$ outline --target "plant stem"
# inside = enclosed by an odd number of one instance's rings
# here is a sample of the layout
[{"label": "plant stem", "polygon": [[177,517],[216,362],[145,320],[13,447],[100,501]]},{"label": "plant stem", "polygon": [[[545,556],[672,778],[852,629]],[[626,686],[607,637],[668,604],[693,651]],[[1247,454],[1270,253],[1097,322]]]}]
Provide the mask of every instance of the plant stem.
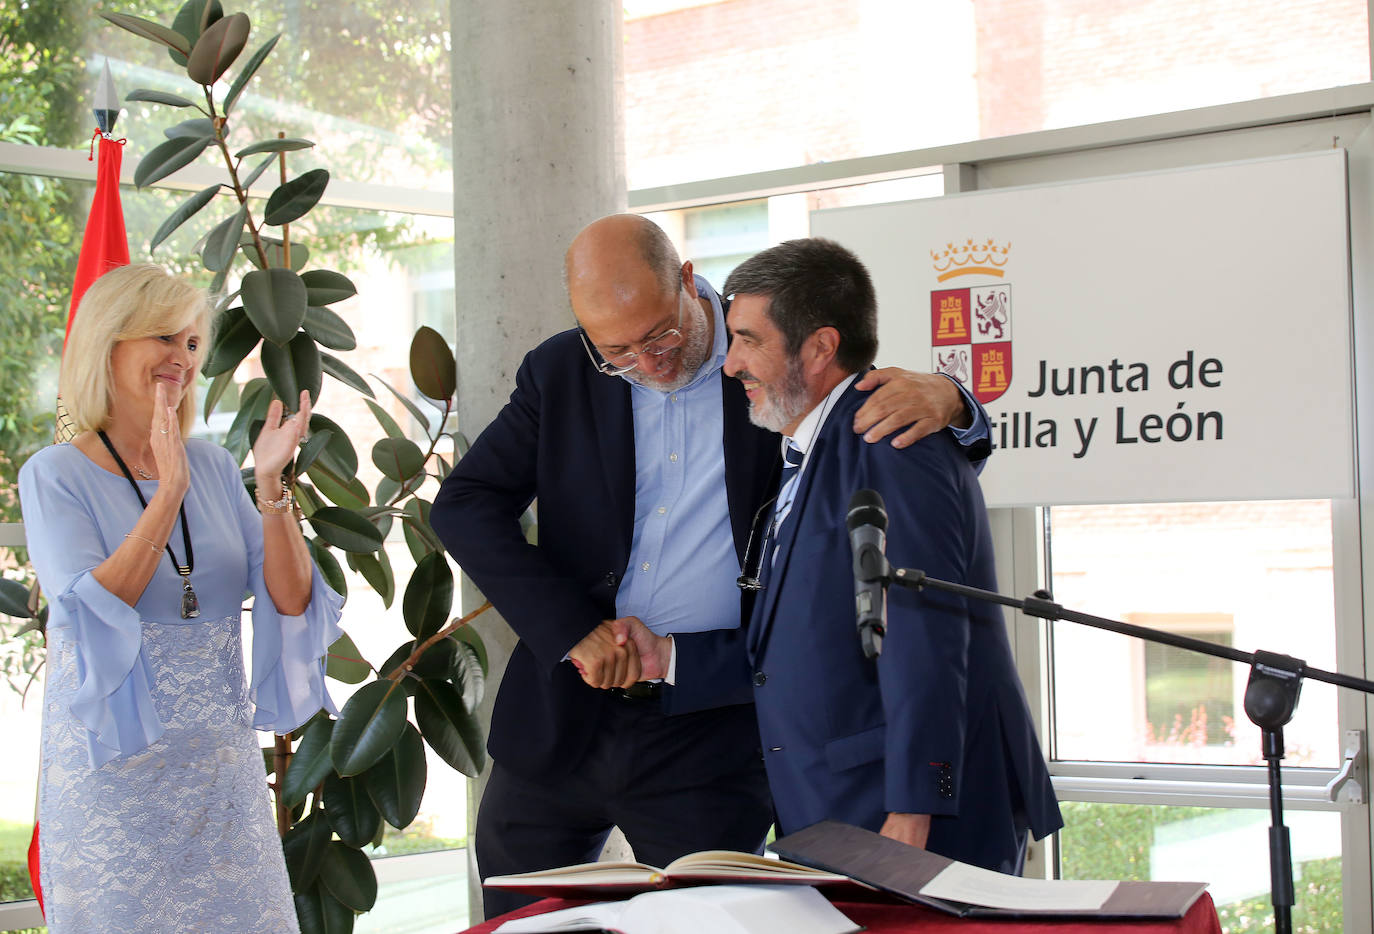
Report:
[{"label": "plant stem", "polygon": [[286,806],[283,796],[285,775],[292,757],[290,736],[276,735],[274,739],[274,770],[275,780],[271,785],[275,798],[276,817],[279,836],[284,837],[291,827],[291,808]]},{"label": "plant stem", "polygon": [[[235,194],[241,206],[246,206],[248,192],[241,186],[236,164],[229,151],[223,135],[223,128],[226,118],[221,118],[216,113],[211,86],[202,86],[206,97],[210,117],[215,129],[215,141],[223,156]],[[251,234],[263,268],[269,267],[268,258],[257,227],[254,223],[251,211],[245,211],[246,224]]]},{"label": "plant stem", "polygon": [[397,682],[409,672],[427,650],[434,644],[466,625],[474,618],[492,607],[490,601],[484,601],[481,606],[442,629],[418,645],[408,658],[394,670],[385,676],[389,680]]}]

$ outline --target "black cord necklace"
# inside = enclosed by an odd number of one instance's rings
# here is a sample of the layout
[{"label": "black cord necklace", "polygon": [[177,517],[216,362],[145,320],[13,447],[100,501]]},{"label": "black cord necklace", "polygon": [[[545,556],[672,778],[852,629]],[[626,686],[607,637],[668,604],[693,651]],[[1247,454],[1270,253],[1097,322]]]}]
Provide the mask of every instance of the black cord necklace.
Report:
[{"label": "black cord necklace", "polygon": [[[198,600],[190,581],[190,575],[194,568],[194,554],[183,500],[179,507],[180,524],[186,548],[187,565],[180,564],[170,546],[170,541],[165,545],[165,549],[182,581],[183,592],[181,601],[180,616],[184,619],[198,618],[200,614]],[[99,430],[98,435],[130,483],[144,508],[147,508],[148,503],[125,463],[104,431]]]}]

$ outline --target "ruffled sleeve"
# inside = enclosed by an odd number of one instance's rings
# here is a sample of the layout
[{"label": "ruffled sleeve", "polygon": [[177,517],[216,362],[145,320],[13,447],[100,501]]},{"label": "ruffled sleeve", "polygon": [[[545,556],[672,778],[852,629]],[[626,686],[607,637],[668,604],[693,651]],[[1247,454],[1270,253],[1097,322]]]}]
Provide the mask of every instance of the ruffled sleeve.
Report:
[{"label": "ruffled sleeve", "polygon": [[264,551],[262,518],[243,485],[239,469],[227,451],[216,449],[220,455],[224,481],[231,491],[248,554],[249,587],[253,595],[250,695],[255,707],[254,728],[283,734],[298,727],[323,708],[333,715],[338,712],[324,684],[325,656],[330,645],[344,634],[338,624],[345,599],[325,582],[312,560],[311,600],[301,615],[280,614],[272,600],[263,575]]},{"label": "ruffled sleeve", "polygon": [[148,668],[142,653],[142,625],[137,611],[104,588],[91,573],[108,555],[101,532],[88,503],[62,471],[59,454],[49,454],[50,449],[32,457],[20,472],[20,495],[29,555],[41,583],[50,596],[49,642],[65,641],[74,647],[79,682],[69,707],[73,716],[86,729],[90,764],[95,769],[115,758],[141,750],[160,737],[165,729],[154,707]]},{"label": "ruffled sleeve", "polygon": [[251,696],[255,705],[254,726],[258,729],[286,733],[298,727],[322,708],[334,715],[338,712],[324,684],[324,660],[328,647],[344,634],[338,624],[344,599],[326,583],[312,561],[312,598],[304,613],[293,616],[279,613],[267,590],[260,560],[250,567],[250,577],[254,598],[252,614],[253,627]]}]

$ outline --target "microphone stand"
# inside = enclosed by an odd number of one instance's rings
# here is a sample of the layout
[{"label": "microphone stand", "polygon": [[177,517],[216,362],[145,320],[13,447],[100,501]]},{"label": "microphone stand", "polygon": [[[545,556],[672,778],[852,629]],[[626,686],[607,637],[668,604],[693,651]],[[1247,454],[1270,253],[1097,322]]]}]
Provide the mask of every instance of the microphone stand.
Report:
[{"label": "microphone stand", "polygon": [[[1285,754],[1282,728],[1293,718],[1304,677],[1374,695],[1374,682],[1307,666],[1303,660],[1265,651],[1248,652],[1142,626],[1112,620],[1064,608],[1053,601],[1050,592],[1039,590],[1024,600],[969,586],[929,577],[921,570],[886,567],[881,570],[869,568],[870,578],[916,590],[927,587],[1022,610],[1025,614],[1052,621],[1063,620],[1245,664],[1251,668],[1244,699],[1245,714],[1261,729],[1262,756],[1267,762],[1271,824],[1269,832],[1271,899],[1275,913],[1275,934],[1292,934],[1291,910],[1295,901],[1289,831],[1283,823],[1280,763]],[[881,632],[874,653],[881,650]]]}]

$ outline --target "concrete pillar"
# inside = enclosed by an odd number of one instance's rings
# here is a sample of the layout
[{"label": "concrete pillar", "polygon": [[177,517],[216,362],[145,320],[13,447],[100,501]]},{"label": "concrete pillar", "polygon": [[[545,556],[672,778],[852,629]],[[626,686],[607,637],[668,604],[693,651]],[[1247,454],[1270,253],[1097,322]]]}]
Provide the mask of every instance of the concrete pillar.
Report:
[{"label": "concrete pillar", "polygon": [[[475,438],[507,400],[519,362],[529,348],[573,323],[562,282],[562,255],[574,234],[595,217],[626,209],[621,5],[613,0],[451,0],[454,197],[459,429]],[[490,706],[515,638],[507,626],[491,611],[476,621],[491,657],[487,696],[481,711],[484,725],[490,724]],[[474,922],[481,917],[480,888],[469,849],[471,913]],[[485,774],[469,794],[469,835],[475,826],[475,810]],[[481,603],[475,589],[465,580],[461,600],[465,611]]]}]

